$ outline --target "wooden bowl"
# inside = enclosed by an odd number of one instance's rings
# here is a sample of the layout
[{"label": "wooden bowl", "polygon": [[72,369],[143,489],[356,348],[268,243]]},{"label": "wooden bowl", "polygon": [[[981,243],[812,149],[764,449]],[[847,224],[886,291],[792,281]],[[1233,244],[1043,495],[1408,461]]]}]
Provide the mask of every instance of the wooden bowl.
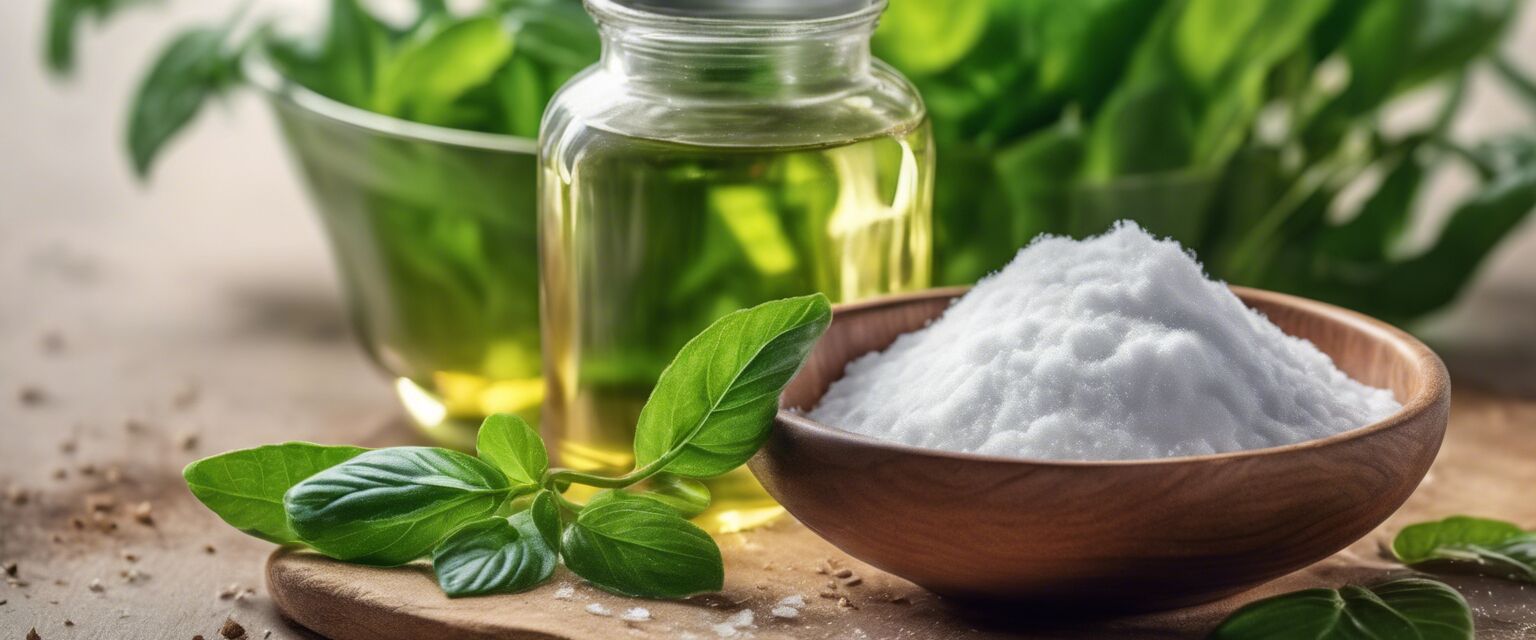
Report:
[{"label": "wooden bowl", "polygon": [[[750,466],[765,488],[802,523],[849,554],[942,595],[966,599],[1141,610],[1162,609],[1210,601],[1242,591],[1325,558],[1362,537],[1392,514],[1416,488],[1439,450],[1449,409],[1449,380],[1441,360],[1418,340],[1384,323],[1338,307],[1283,294],[1233,286],[1234,293],[1289,334],[1309,339],[1355,380],[1391,389],[1404,408],[1379,422],[1322,439],[1278,447],[1211,455],[1128,461],[1033,460],[931,450],[873,439],[818,423],[793,410],[780,410],[770,439]],[[853,358],[887,347],[896,337],[936,319],[964,289],[946,289],[835,307],[833,324],[784,394],[782,408],[812,408]]]}]

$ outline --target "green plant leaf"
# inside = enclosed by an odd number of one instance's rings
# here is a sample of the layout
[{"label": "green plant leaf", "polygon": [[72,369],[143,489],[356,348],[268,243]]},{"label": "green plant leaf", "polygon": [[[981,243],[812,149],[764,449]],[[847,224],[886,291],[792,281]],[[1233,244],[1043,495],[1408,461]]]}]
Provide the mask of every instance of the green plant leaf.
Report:
[{"label": "green plant leaf", "polygon": [[620,594],[637,597],[678,598],[699,593],[717,591],[723,587],[723,564],[719,549],[706,532],[655,501],[621,496],[617,491],[592,499],[563,535],[562,547],[567,567],[599,587]]},{"label": "green plant leaf", "polygon": [[513,414],[493,414],[484,420],[477,435],[477,454],[479,458],[493,465],[505,476],[512,487],[514,496],[529,492],[539,487],[548,468],[548,456],[544,443],[537,432],[522,418]]},{"label": "green plant leaf", "polygon": [[667,473],[663,473],[652,477],[649,481],[637,487],[638,491],[634,496],[656,501],[672,509],[685,518],[691,518],[705,511],[711,505],[711,493],[708,487],[700,481]]},{"label": "green plant leaf", "polygon": [[496,16],[483,16],[452,23],[430,34],[424,34],[407,44],[383,73],[373,108],[384,114],[402,116],[433,124],[446,117],[449,105],[472,89],[488,84],[513,51],[513,39]]},{"label": "green plant leaf", "polygon": [[132,102],[128,125],[127,142],[133,167],[140,178],[146,177],[162,148],[194,119],[208,99],[223,92],[238,80],[239,53],[226,46],[228,30],[224,28],[197,28],[181,34],[163,51],[139,87]]},{"label": "green plant leaf", "polygon": [[523,511],[506,518],[491,518],[464,525],[445,538],[432,550],[432,564],[440,587],[450,598],[498,593],[512,593],[524,591],[544,582],[553,574],[558,558],[555,549],[549,546],[537,527],[531,512]]},{"label": "green plant leaf", "polygon": [[1399,81],[1399,89],[1414,87],[1448,72],[1460,69],[1477,57],[1487,52],[1499,39],[1506,25],[1512,22],[1514,13],[1520,3],[1509,0],[1419,0],[1423,7],[1423,17],[1416,22],[1418,27],[1412,42],[1403,55],[1403,74]]},{"label": "green plant leaf", "polygon": [[940,71],[958,61],[981,37],[987,22],[989,3],[985,0],[905,0],[890,4],[882,16],[872,43],[880,57],[914,74],[924,74]]},{"label": "green plant leaf", "polygon": [[1224,621],[1211,635],[1212,640],[1357,640],[1367,638],[1429,640],[1473,640],[1473,620],[1467,603],[1459,593],[1440,582],[1418,578],[1402,578],[1370,587],[1348,586],[1338,589],[1308,589],[1261,600],[1240,608]]},{"label": "green plant leaf", "polygon": [[463,523],[491,514],[511,492],[507,479],[496,469],[472,456],[444,449],[421,447],[399,447],[369,451],[298,483],[284,495],[284,507],[291,527],[303,542],[332,558],[365,564],[388,566],[409,562],[428,552],[442,537]]},{"label": "green plant leaf", "polygon": [[76,50],[76,38],[81,25],[89,18],[101,23],[121,10],[136,5],[145,4],[147,0],[51,0],[48,5],[45,42],[45,58],[49,71],[61,75],[67,74],[74,69]]},{"label": "green plant leaf", "polygon": [[316,37],[293,40],[272,36],[265,38],[266,52],[274,64],[283,74],[309,89],[350,105],[367,107],[372,99],[379,75],[390,53],[389,33],[385,25],[362,7],[358,0],[329,0],[330,12],[324,31]]},{"label": "green plant leaf", "polygon": [[1400,531],[1393,542],[1393,552],[1403,563],[1415,565],[1445,561],[1461,566],[1475,567],[1481,572],[1536,584],[1536,532],[1525,531],[1513,523],[1465,516],[1453,516],[1442,520],[1411,525]]},{"label": "green plant leaf", "polygon": [[283,496],[288,489],[311,476],[363,453],[367,449],[347,446],[327,446],[302,442],[293,442],[233,451],[202,459],[187,465],[182,472],[188,487],[195,497],[228,524],[250,535],[281,544],[299,542],[298,538],[288,525],[283,506]]},{"label": "green plant leaf", "polygon": [[538,492],[531,502],[527,511],[532,519],[534,525],[549,548],[559,551],[562,523],[559,508],[556,503],[554,493],[547,490]]},{"label": "green plant leaf", "polygon": [[812,295],[769,302],[724,316],[684,345],[662,374],[639,417],[635,439],[636,465],[687,477],[707,477],[723,474],[741,465],[757,451],[769,431],[781,391],[802,364],[831,320],[830,304],[823,294]]}]

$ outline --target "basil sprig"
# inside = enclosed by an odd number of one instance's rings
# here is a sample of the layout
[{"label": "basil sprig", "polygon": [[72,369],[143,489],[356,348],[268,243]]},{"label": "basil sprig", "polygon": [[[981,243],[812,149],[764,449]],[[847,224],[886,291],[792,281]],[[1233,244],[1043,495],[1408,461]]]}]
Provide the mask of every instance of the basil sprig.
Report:
[{"label": "basil sprig", "polygon": [[1348,586],[1337,589],[1318,588],[1294,592],[1251,603],[1232,614],[1210,636],[1212,640],[1349,640],[1371,638],[1395,638],[1425,640],[1473,640],[1474,623],[1466,601],[1457,591],[1440,582],[1419,578],[1401,578],[1369,587]]},{"label": "basil sprig", "polygon": [[[293,443],[230,452],[195,462],[184,471],[190,488],[204,505],[241,530],[274,542],[302,544],[339,560],[390,567],[430,555],[441,589],[451,597],[518,592],[547,581],[562,558],[569,569],[603,589],[630,596],[675,598],[722,588],[724,567],[718,545],[701,529],[687,520],[709,506],[709,491],[695,479],[728,472],[746,462],[766,438],[780,394],[831,320],[830,304],[819,294],[771,302],[725,316],[687,344],[661,377],[636,426],[636,469],[616,477],[550,467],[545,445],[535,430],[520,418],[504,414],[487,417],[477,437],[477,457],[441,448],[401,447],[372,450]],[[562,496],[572,483],[603,489],[582,505]]]},{"label": "basil sprig", "polygon": [[1392,547],[1397,558],[1404,563],[1427,569],[1444,566],[1471,569],[1480,573],[1536,584],[1536,532],[1527,531],[1512,523],[1496,520],[1457,515],[1438,521],[1415,524],[1402,529],[1394,540]]}]

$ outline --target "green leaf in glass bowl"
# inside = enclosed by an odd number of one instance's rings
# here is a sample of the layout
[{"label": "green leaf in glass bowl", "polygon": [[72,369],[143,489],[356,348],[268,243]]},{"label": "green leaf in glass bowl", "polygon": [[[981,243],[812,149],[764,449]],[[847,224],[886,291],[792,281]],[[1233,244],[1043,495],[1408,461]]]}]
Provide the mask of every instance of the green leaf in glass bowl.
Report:
[{"label": "green leaf in glass bowl", "polygon": [[831,321],[830,303],[824,295],[815,294],[769,302],[724,316],[684,345],[661,375],[638,420],[635,441],[636,467],[660,464],[659,470],[686,477],[701,478],[723,474],[745,463],[755,453],[769,433],[780,394]]},{"label": "green leaf in glass bowl", "polygon": [[384,114],[405,117],[430,124],[439,123],[448,116],[449,107],[459,98],[471,90],[488,84],[513,51],[513,38],[496,16],[483,16],[456,22],[406,43],[382,72],[373,108]]},{"label": "green leaf in glass bowl", "polygon": [[462,526],[437,545],[432,553],[432,564],[440,586],[449,598],[524,591],[545,582],[553,573],[559,557],[541,534],[530,511],[522,511],[508,518],[489,518]]},{"label": "green leaf in glass bowl", "polygon": [[1401,578],[1370,587],[1348,586],[1338,589],[1307,589],[1254,602],[1237,610],[1212,633],[1211,640],[1356,640],[1379,639],[1428,640],[1473,640],[1473,621],[1467,603],[1457,591],[1440,582],[1419,578]]},{"label": "green leaf in glass bowl", "polygon": [[386,566],[406,563],[424,555],[444,536],[464,523],[490,515],[512,491],[506,478],[492,466],[469,455],[445,449],[422,447],[402,447],[370,451],[315,475],[291,488],[283,499],[290,526],[303,542],[330,557],[350,562]]},{"label": "green leaf in glass bowl", "polygon": [[191,463],[182,471],[188,487],[197,499],[227,523],[248,534],[279,544],[298,542],[299,538],[289,527],[283,506],[283,496],[291,487],[315,474],[355,457],[367,449],[347,446],[325,446],[301,441],[227,452]]},{"label": "green leaf in glass bowl", "polygon": [[1452,516],[1439,521],[1415,524],[1404,528],[1393,541],[1393,552],[1403,563],[1416,565],[1442,561],[1475,568],[1480,572],[1536,584],[1536,532],[1525,531],[1515,524],[1496,520],[1462,516]]},{"label": "green leaf in glass bowl", "polygon": [[717,591],[723,587],[723,563],[719,549],[707,533],[660,503],[610,491],[593,499],[565,531],[562,542],[562,549],[567,568],[605,590],[634,597],[679,598],[699,593]]},{"label": "green leaf in glass bowl", "polygon": [[226,46],[229,29],[219,27],[191,29],[179,35],[164,49],[139,87],[132,102],[128,124],[128,147],[134,170],[141,179],[148,175],[156,158],[165,145],[194,119],[208,99],[232,86],[238,77],[239,54]]},{"label": "green leaf in glass bowl", "polygon": [[524,494],[538,488],[548,467],[548,456],[543,442],[538,433],[521,417],[511,414],[494,414],[484,420],[477,435],[477,454],[480,459],[493,465],[506,476],[513,489],[514,495]]}]

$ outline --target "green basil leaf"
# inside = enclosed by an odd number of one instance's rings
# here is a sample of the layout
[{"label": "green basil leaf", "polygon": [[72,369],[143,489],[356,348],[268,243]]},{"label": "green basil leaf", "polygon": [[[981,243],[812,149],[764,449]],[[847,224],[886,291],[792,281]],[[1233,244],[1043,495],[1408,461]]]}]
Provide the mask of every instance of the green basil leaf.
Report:
[{"label": "green basil leaf", "polygon": [[223,92],[238,79],[238,54],[225,47],[228,31],[223,28],[199,28],[182,33],[163,51],[138,89],[132,103],[128,126],[128,146],[133,167],[140,178],[148,176],[154,161],[164,146],[193,120],[209,98]]},{"label": "green basil leaf", "polygon": [[1261,600],[1240,608],[1222,623],[1210,637],[1214,640],[1353,640],[1364,638],[1397,638],[1421,640],[1469,640],[1473,638],[1473,620],[1466,601],[1457,591],[1439,582],[1420,578],[1402,578],[1368,588],[1349,586],[1338,589],[1308,589]]},{"label": "green basil leaf", "polygon": [[691,518],[705,511],[711,505],[711,493],[707,486],[700,481],[667,473],[662,473],[649,479],[646,483],[637,487],[638,491],[633,496],[653,500],[667,506],[686,518]]},{"label": "green basil leaf", "polygon": [[980,39],[987,25],[989,2],[985,0],[904,0],[890,4],[881,18],[873,40],[873,45],[882,59],[916,75],[941,71],[961,59]]},{"label": "green basil leaf", "polygon": [[402,447],[369,451],[298,483],[285,494],[284,505],[290,525],[303,542],[328,556],[345,561],[386,566],[402,564],[423,556],[446,534],[466,522],[492,514],[511,491],[506,478],[493,467],[469,455],[444,449],[421,447]]},{"label": "green basil leaf", "polygon": [[635,439],[636,465],[642,467],[662,460],[662,470],[686,477],[707,477],[723,474],[741,465],[756,452],[768,434],[783,389],[802,364],[832,318],[827,297],[815,294],[770,302],[724,316],[683,346],[671,364],[663,371],[639,418]]},{"label": "green basil leaf", "polygon": [[633,597],[679,598],[698,593],[717,591],[723,587],[723,564],[719,548],[703,530],[660,504],[650,500],[623,497],[616,491],[593,499],[566,530],[561,544],[567,568],[603,589]]},{"label": "green basil leaf", "polygon": [[281,544],[299,542],[298,536],[289,527],[283,506],[283,496],[291,487],[317,473],[353,458],[367,450],[362,448],[346,446],[327,446],[302,442],[294,442],[233,451],[196,461],[184,468],[183,475],[189,488],[196,498],[228,524],[250,535]]},{"label": "green basil leaf", "polygon": [[552,549],[559,550],[562,524],[560,513],[552,492],[545,490],[536,494],[527,511],[530,515],[535,526],[547,545]]},{"label": "green basil leaf", "polygon": [[451,104],[472,89],[487,84],[512,53],[514,41],[497,17],[487,16],[452,23],[436,32],[408,43],[383,73],[374,108],[383,114],[402,116],[429,123],[445,118]]},{"label": "green basil leaf", "polygon": [[498,593],[512,593],[524,591],[544,582],[552,575],[558,560],[558,555],[541,534],[530,511],[522,511],[508,518],[491,518],[464,525],[444,539],[432,552],[432,563],[439,585],[450,598]]},{"label": "green basil leaf", "polygon": [[45,57],[49,70],[57,74],[66,74],[73,70],[76,51],[76,38],[80,25],[89,18],[99,22],[104,21],[120,10],[134,5],[145,4],[145,0],[52,0],[48,7],[45,43]]},{"label": "green basil leaf", "polygon": [[513,414],[494,414],[484,420],[477,435],[477,456],[494,466],[504,474],[514,490],[514,495],[526,493],[538,488],[548,467],[548,456],[543,442],[538,433],[522,418]]},{"label": "green basil leaf", "polygon": [[1527,582],[1536,582],[1536,533],[1523,530],[1513,523],[1465,516],[1453,516],[1439,521],[1415,524],[1404,528],[1393,541],[1393,552],[1405,564],[1417,564],[1446,561],[1462,566],[1474,566],[1482,572]]}]

